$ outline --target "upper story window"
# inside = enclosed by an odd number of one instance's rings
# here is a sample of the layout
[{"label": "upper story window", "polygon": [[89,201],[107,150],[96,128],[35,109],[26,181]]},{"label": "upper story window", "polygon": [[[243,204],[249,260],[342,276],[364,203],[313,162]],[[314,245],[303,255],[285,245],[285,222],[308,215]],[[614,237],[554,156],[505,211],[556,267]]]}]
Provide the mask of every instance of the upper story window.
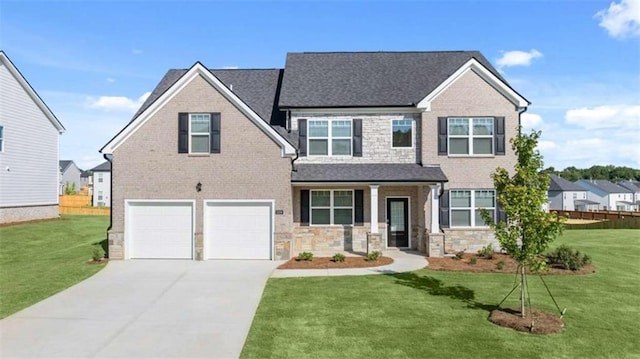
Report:
[{"label": "upper story window", "polygon": [[412,147],[412,126],[413,120],[404,118],[406,119],[392,120],[392,148],[408,148]]},{"label": "upper story window", "polygon": [[310,120],[308,127],[308,154],[322,156],[352,156],[352,120]]},{"label": "upper story window", "polygon": [[0,126],[0,152],[4,152],[4,126]]},{"label": "upper story window", "polygon": [[98,173],[98,183],[102,183],[103,181],[103,175],[102,173]]},{"label": "upper story window", "polygon": [[190,147],[189,152],[197,154],[202,153],[210,153],[210,114],[190,114],[190,119],[189,124],[190,128],[189,132],[190,140]]},{"label": "upper story window", "polygon": [[349,225],[353,224],[353,218],[354,198],[352,190],[311,190],[311,225]]},{"label": "upper story window", "polygon": [[452,227],[482,227],[487,226],[481,216],[481,209],[486,209],[495,220],[495,212],[496,206],[494,190],[450,190],[450,212],[451,218],[450,222]]},{"label": "upper story window", "polygon": [[490,155],[494,154],[493,142],[494,136],[494,118],[448,118],[448,153],[454,155]]}]

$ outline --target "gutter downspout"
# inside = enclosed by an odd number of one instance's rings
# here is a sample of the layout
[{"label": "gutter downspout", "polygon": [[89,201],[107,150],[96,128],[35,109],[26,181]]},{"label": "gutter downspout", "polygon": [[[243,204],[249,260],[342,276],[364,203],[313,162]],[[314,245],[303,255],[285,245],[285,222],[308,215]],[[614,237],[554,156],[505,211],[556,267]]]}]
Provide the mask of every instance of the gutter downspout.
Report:
[{"label": "gutter downspout", "polygon": [[103,154],[104,159],[108,161],[110,164],[111,169],[110,176],[110,216],[109,225],[107,229],[107,243],[106,258],[109,258],[109,245],[108,243],[109,239],[108,234],[111,229],[112,229],[113,217],[113,177],[114,179],[113,172],[113,165],[112,163],[113,159],[113,155],[111,154]]},{"label": "gutter downspout", "polygon": [[520,107],[522,108],[517,108],[518,114],[518,135],[521,135],[521,117],[528,109],[528,107]]}]

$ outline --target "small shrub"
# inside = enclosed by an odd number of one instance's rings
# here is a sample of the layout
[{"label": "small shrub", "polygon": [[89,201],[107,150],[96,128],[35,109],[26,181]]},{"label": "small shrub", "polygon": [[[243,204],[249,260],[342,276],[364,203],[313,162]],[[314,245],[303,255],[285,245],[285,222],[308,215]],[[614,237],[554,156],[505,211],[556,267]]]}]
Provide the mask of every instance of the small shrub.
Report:
[{"label": "small shrub", "polygon": [[312,261],[313,259],[313,253],[309,252],[302,252],[298,254],[297,260],[302,261]]},{"label": "small shrub", "polygon": [[346,257],[345,256],[344,254],[340,253],[335,253],[337,254],[333,255],[332,260],[335,262],[344,262]]},{"label": "small shrub", "polygon": [[500,261],[496,263],[496,267],[498,270],[502,270],[504,268],[505,264],[505,262],[501,260],[502,261]]},{"label": "small shrub", "polygon": [[377,251],[373,251],[373,252],[368,253],[367,258],[368,261],[375,261],[381,256],[381,252]]},{"label": "small shrub", "polygon": [[92,260],[95,261],[99,261],[104,258],[105,253],[101,246],[99,245],[94,245],[92,251]]},{"label": "small shrub", "polygon": [[492,259],[493,257],[494,251],[493,246],[494,245],[490,244],[488,245],[477,252],[478,256],[481,258],[488,259]]},{"label": "small shrub", "polygon": [[574,250],[569,247],[565,245],[561,245],[551,252],[546,254],[546,259],[548,264],[553,267],[557,267],[574,271],[579,269],[586,265],[591,263],[591,258],[585,254],[581,254],[578,250]]},{"label": "small shrub", "polygon": [[461,260],[463,258],[465,251],[466,250],[463,250],[456,252],[453,258],[455,260]]},{"label": "small shrub", "polygon": [[472,256],[469,261],[469,264],[475,265],[477,263],[478,257],[474,256]]}]

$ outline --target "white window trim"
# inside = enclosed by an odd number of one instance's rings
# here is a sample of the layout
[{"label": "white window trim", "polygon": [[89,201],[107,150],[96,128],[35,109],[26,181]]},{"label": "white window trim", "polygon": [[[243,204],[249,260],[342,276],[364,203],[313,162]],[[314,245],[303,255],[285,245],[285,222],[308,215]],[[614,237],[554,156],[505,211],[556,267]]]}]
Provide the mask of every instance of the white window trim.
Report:
[{"label": "white window trim", "polygon": [[[318,227],[327,226],[353,226],[355,222],[355,191],[352,189],[313,189],[309,191],[309,225]],[[338,207],[334,206],[334,191],[347,191],[351,192],[352,196],[351,207],[339,206]],[[351,224],[334,224],[334,209],[351,209],[352,213],[351,220]],[[313,192],[323,192],[328,190],[330,193],[330,202],[329,207],[323,206],[318,206],[314,207],[312,203],[312,196]],[[313,224],[313,209],[329,209],[330,213],[330,219],[329,224]]]},{"label": "white window trim", "polygon": [[5,139],[4,126],[0,125],[0,153],[4,152],[4,147]]},{"label": "white window trim", "polygon": [[[480,226],[476,226],[475,221],[475,216],[477,212],[481,209],[493,210],[493,219],[495,223],[497,212],[497,202],[496,193],[495,189],[451,189],[449,192],[449,222],[450,228],[489,228],[489,225]],[[477,207],[475,204],[475,191],[492,191],[494,194],[494,207]],[[469,191],[471,198],[470,207],[454,207],[452,204],[452,194],[457,191]],[[452,211],[455,210],[470,210],[470,226],[458,226],[453,224],[452,217]]]},{"label": "white window trim", "polygon": [[[404,117],[400,118],[395,118],[391,119],[390,124],[390,130],[391,148],[394,149],[405,149],[410,150],[414,148],[415,140],[415,131],[416,125],[415,127],[416,120],[411,117]],[[401,146],[397,147],[393,145],[393,132],[394,121],[403,121],[401,120],[406,120],[410,121],[411,125],[411,145],[409,146]]]},{"label": "white window trim", "polygon": [[[189,144],[188,146],[189,154],[198,155],[209,155],[211,151],[211,125],[212,127],[211,118],[211,113],[189,113],[188,140]],[[192,115],[205,115],[208,117],[209,125],[209,131],[206,135],[208,139],[208,151],[204,152],[193,152],[192,149],[193,141],[192,139],[194,135],[204,137],[205,133],[203,132],[195,132],[197,133],[192,132]]]},{"label": "white window trim", "polygon": [[[495,134],[495,117],[486,117],[481,116],[477,117],[447,117],[447,152],[449,156],[456,157],[495,157],[495,140],[494,142]],[[491,119],[493,122],[492,129],[493,135],[473,135],[473,119]],[[469,132],[468,135],[450,135],[450,119],[462,119],[467,120]],[[450,138],[466,138],[468,141],[468,148],[469,150],[467,154],[452,154],[450,151]],[[474,138],[487,138],[491,139],[491,153],[483,154],[474,154],[473,141]]]},{"label": "white window trim", "polygon": [[98,183],[103,183],[103,175],[102,173],[98,173],[97,175],[98,179]]},{"label": "white window trim", "polygon": [[[349,118],[333,118],[329,119],[323,118],[318,118],[314,119],[309,119],[307,123],[307,157],[353,157],[353,119]],[[332,123],[335,121],[347,121],[351,123],[350,130],[350,137],[332,137]],[[315,137],[311,136],[310,125],[310,121],[326,121],[328,128],[328,132],[326,137]],[[350,154],[347,155],[341,154],[334,155],[332,152],[332,142],[334,139],[339,140],[349,140],[350,148]],[[314,139],[327,139],[327,155],[311,154],[311,150],[310,143]]]}]

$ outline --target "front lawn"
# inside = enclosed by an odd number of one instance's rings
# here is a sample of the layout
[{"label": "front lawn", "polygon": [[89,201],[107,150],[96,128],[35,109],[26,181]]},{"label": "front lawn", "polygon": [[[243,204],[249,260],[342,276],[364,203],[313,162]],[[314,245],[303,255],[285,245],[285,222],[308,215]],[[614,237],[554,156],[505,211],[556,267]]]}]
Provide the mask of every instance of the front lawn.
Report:
[{"label": "front lawn", "polygon": [[[560,305],[567,308],[565,318],[566,328],[562,334],[542,336],[527,334],[496,326],[487,320],[491,308],[501,300],[511,288],[514,278],[511,274],[490,273],[482,274],[432,271],[427,269],[404,274],[343,277],[275,278],[269,280],[242,353],[243,358],[303,357],[326,358],[488,358],[506,357],[525,358],[626,358],[640,357],[640,230],[574,230],[566,232],[555,244],[565,243],[590,255],[596,268],[596,274],[544,277]],[[538,277],[529,276],[533,305],[547,311],[558,313]],[[516,306],[518,298],[514,294],[505,305]]]},{"label": "front lawn", "polygon": [[103,241],[110,218],[103,216],[76,216],[68,215],[56,220],[12,225],[0,228],[0,319],[42,300],[89,277],[105,266],[85,263],[92,258],[92,244]]}]

